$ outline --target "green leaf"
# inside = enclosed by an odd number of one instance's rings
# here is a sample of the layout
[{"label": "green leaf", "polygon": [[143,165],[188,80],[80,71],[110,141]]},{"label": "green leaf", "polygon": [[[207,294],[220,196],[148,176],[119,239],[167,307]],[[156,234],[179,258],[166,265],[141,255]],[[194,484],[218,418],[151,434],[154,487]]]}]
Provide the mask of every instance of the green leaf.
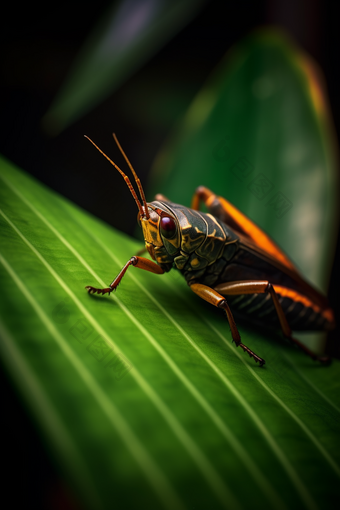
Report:
[{"label": "green leaf", "polygon": [[321,75],[314,63],[285,36],[277,31],[267,29],[256,32],[234,47],[220,64],[193,102],[186,116],[158,155],[151,178],[152,187],[150,195],[162,192],[172,200],[189,206],[191,198],[197,186],[203,185],[226,198],[254,221],[282,247],[306,277],[326,291],[331,268],[330,259],[334,252],[337,228],[337,172],[334,137]]},{"label": "green leaf", "polygon": [[43,120],[43,124],[46,130],[52,134],[57,134],[78,119],[89,112],[106,98],[154,55],[173,36],[194,17],[202,6],[204,0],[191,0],[184,2],[169,0],[158,1],[150,0],[123,0],[113,3],[98,22],[82,48],[70,73]]},{"label": "green leaf", "polygon": [[0,164],[1,229],[0,260],[1,295],[0,300],[1,357],[38,425],[62,471],[76,490],[85,508],[214,508],[331,509],[338,492],[340,473],[340,363],[336,361],[329,367],[321,367],[288,345],[282,345],[278,337],[240,326],[243,341],[267,361],[262,369],[232,344],[229,329],[223,315],[193,295],[177,271],[161,276],[130,268],[114,296],[88,296],[85,285],[106,286],[140,245],[85,213],[1,159]]}]

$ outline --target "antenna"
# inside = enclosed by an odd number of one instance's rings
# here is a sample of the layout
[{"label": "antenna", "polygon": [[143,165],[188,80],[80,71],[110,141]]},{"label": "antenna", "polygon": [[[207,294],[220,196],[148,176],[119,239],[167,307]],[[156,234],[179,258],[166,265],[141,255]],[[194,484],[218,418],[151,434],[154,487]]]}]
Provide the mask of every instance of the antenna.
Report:
[{"label": "antenna", "polygon": [[[144,214],[142,206],[130,181],[130,180],[126,174],[106,155],[87,135],[83,136],[88,139],[105,158],[118,170],[123,177],[130,191],[134,198],[140,212],[141,216],[144,216]],[[148,210],[146,208],[147,214],[147,218],[149,218]]]},{"label": "antenna", "polygon": [[140,180],[137,175],[133,167],[121,146],[114,132],[113,136],[116,143],[123,156],[132,172],[136,183],[138,187],[141,198],[144,206],[146,218],[149,219],[149,213],[145,196]]}]

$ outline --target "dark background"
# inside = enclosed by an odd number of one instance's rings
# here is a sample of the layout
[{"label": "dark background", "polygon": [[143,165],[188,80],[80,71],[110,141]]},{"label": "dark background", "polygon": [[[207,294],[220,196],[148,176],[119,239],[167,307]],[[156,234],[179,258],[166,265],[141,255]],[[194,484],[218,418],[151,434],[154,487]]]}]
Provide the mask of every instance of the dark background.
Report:
[{"label": "dark background", "polygon": [[[2,12],[0,40],[0,131],[0,153],[53,189],[114,226],[130,234],[134,232],[137,211],[128,192],[113,193],[119,178],[107,165],[99,163],[98,155],[83,137],[86,133],[120,164],[121,160],[112,140],[111,133],[115,131],[136,169],[147,191],[148,172],[159,149],[213,69],[230,47],[256,27],[269,24],[281,26],[316,60],[325,75],[336,132],[340,131],[339,32],[336,2],[316,0],[236,1],[208,1],[199,14],[138,71],[117,89],[97,108],[56,137],[48,137],[41,128],[41,121],[73,63],[78,51],[100,15],[110,2],[103,0],[95,2],[62,1],[45,5],[13,3]],[[3,439],[9,447],[3,461],[7,474],[3,487],[2,500],[9,499],[12,508],[21,505],[34,509],[80,508],[47,456],[41,439],[22,407],[6,376],[1,374]],[[340,317],[337,294],[340,279],[338,264],[340,254],[338,245],[328,294],[337,317]],[[340,355],[339,329],[330,336],[327,351],[336,357]],[[174,97],[180,106],[176,108],[166,107]]]}]

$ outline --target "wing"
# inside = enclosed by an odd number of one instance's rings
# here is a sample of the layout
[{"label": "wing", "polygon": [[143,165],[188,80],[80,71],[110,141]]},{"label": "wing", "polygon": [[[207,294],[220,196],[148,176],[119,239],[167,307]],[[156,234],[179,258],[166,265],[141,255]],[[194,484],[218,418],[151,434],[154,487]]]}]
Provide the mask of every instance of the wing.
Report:
[{"label": "wing", "polygon": [[204,202],[211,214],[221,220],[246,239],[247,239],[266,253],[282,263],[286,267],[298,274],[298,271],[288,257],[270,237],[244,214],[233,205],[226,199],[216,195],[207,188],[200,186],[196,191],[192,203],[192,208],[198,211],[200,199]]},{"label": "wing", "polygon": [[[239,235],[240,241],[242,248],[254,254],[261,259],[276,268],[295,282],[294,288],[297,293],[300,293],[306,296],[322,309],[329,309],[329,304],[327,298],[306,281],[300,274],[295,267],[292,269],[284,264],[274,256],[273,256],[259,246],[255,244],[247,237]],[[287,285],[287,293],[290,287],[292,285]]]},{"label": "wing", "polygon": [[327,298],[305,281],[293,263],[277,244],[259,227],[225,198],[216,195],[207,188],[200,186],[195,192],[192,203],[192,208],[198,211],[200,199],[204,202],[210,213],[231,227],[239,237],[243,248],[251,252],[264,261],[278,269],[296,283],[295,287],[296,291],[301,292],[310,298],[323,309],[330,307]]}]

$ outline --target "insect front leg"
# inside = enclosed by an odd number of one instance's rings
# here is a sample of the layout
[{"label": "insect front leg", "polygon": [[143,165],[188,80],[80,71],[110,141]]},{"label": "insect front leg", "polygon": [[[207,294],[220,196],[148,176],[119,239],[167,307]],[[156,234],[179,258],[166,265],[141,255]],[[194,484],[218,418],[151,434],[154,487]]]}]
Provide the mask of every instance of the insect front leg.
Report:
[{"label": "insect front leg", "polygon": [[207,286],[198,283],[194,283],[189,286],[197,295],[215,306],[224,310],[226,314],[230,327],[233,340],[236,344],[237,347],[241,347],[251,357],[262,366],[265,364],[265,360],[257,355],[241,342],[241,338],[231,311],[228,304],[226,299],[215,290]]},{"label": "insect front leg", "polygon": [[120,272],[116,277],[111,283],[108,288],[99,289],[91,286],[87,286],[85,287],[88,291],[90,293],[106,294],[107,292],[109,294],[117,288],[130,265],[157,274],[164,274],[164,270],[154,262],[148,259],[141,257],[137,256],[133,256],[125,265]]},{"label": "insect front leg", "polygon": [[277,295],[273,286],[269,281],[263,280],[265,281],[240,281],[224,283],[216,286],[214,289],[224,295],[231,295],[254,294],[269,293],[273,301],[283,334],[288,339],[306,354],[314,360],[318,360],[322,363],[328,363],[332,360],[327,356],[318,356],[304,345],[304,344],[292,337],[292,332]]}]

